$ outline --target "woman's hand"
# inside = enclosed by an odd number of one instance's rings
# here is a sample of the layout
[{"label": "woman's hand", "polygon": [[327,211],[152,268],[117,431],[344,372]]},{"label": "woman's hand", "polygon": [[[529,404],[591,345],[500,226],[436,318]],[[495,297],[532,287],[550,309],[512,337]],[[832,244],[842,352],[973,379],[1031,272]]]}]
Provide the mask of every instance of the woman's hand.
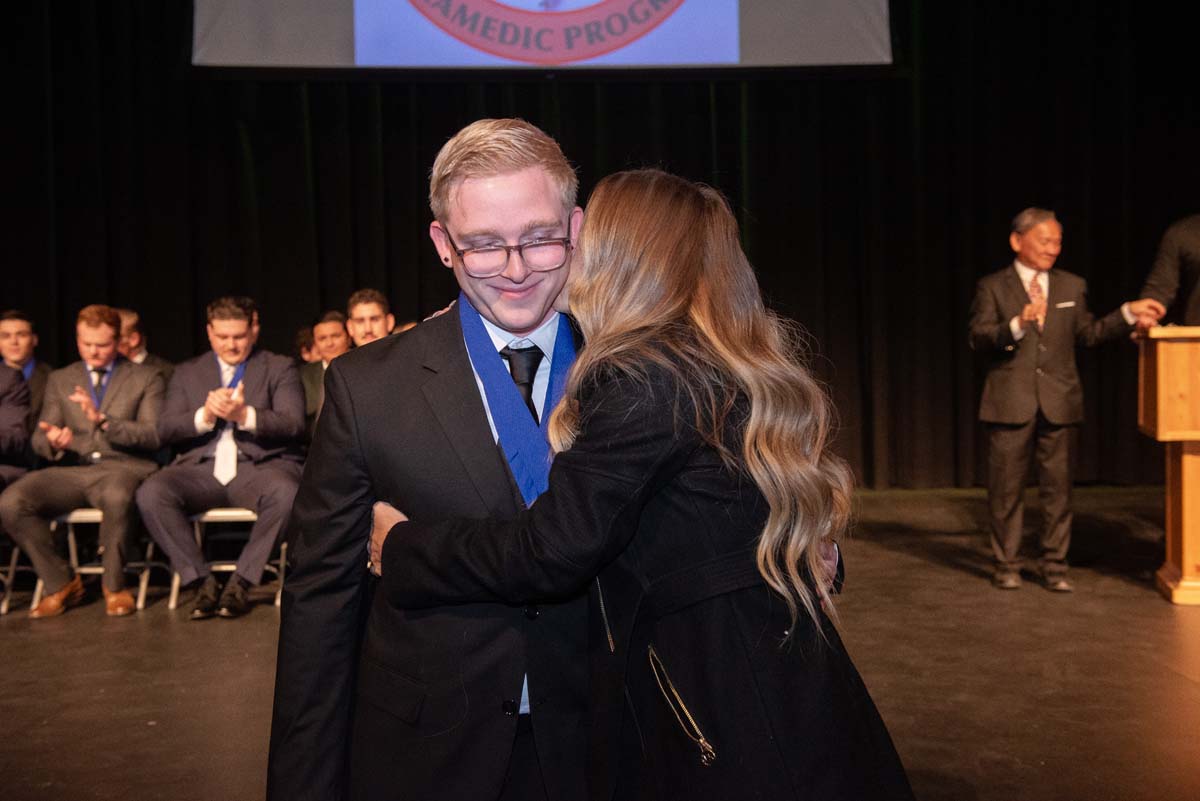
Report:
[{"label": "woman's hand", "polygon": [[376,576],[381,576],[381,562],[383,546],[389,532],[394,525],[408,520],[407,516],[388,503],[384,502],[376,502],[372,509],[372,528],[369,549],[368,569]]}]

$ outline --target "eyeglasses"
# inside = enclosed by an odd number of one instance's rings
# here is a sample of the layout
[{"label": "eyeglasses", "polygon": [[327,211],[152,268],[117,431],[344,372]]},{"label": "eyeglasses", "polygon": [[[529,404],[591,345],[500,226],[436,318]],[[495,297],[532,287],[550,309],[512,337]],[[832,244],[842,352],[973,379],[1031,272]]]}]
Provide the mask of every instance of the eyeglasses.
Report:
[{"label": "eyeglasses", "polygon": [[515,245],[502,244],[463,249],[459,248],[444,225],[442,229],[455,252],[462,261],[466,272],[474,278],[489,278],[501,274],[506,269],[511,253],[515,250],[526,268],[535,272],[547,272],[561,268],[566,264],[572,247],[569,237],[539,239]]}]

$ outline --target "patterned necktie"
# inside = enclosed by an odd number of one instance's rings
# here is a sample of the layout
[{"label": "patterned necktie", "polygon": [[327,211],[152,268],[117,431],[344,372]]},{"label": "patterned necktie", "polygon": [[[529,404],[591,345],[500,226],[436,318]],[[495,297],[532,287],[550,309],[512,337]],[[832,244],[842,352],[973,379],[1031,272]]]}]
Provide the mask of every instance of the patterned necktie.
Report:
[{"label": "patterned necktie", "polygon": [[536,345],[524,348],[511,348],[507,346],[500,350],[500,355],[508,361],[512,378],[535,422],[540,422],[532,396],[533,383],[539,365],[543,357],[543,353]]},{"label": "patterned necktie", "polygon": [[[1035,273],[1031,279],[1028,286],[1028,295],[1031,303],[1036,304],[1041,303],[1045,301],[1045,295],[1041,285],[1039,273]],[[1039,332],[1043,330],[1045,317],[1044,314],[1038,317],[1037,326]]]}]

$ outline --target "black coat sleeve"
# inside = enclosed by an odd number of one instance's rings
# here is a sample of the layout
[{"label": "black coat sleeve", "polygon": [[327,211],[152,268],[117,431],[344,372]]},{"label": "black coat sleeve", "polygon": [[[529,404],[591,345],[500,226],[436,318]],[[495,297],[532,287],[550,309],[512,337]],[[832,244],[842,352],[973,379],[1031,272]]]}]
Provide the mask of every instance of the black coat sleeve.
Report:
[{"label": "black coat sleeve", "polygon": [[277,801],[331,801],[343,797],[361,614],[368,575],[366,567],[374,490],[367,470],[351,396],[337,367],[330,366],[322,424],[314,439],[294,505],[287,533],[291,563],[283,596],[268,774],[268,798]]},{"label": "black coat sleeve", "polygon": [[1010,319],[1004,316],[999,300],[994,290],[995,282],[982,278],[977,284],[969,316],[969,345],[975,351],[986,352],[1011,348],[1015,343],[1010,324]]},{"label": "black coat sleeve", "polygon": [[389,534],[382,553],[382,590],[391,604],[405,609],[459,603],[496,601],[514,603],[574,596],[625,548],[635,532],[645,501],[678,471],[698,441],[683,394],[677,396],[669,375],[651,375],[646,382],[627,377],[608,378],[581,400],[582,423],[572,448],[555,456],[547,490],[530,509],[511,521],[481,520],[410,521],[396,525]]}]

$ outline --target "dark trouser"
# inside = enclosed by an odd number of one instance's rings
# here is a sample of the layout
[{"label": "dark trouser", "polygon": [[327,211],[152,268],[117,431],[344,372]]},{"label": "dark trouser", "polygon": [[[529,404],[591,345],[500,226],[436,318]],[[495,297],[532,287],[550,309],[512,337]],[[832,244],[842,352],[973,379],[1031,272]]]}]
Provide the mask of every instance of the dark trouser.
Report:
[{"label": "dark trouser", "polygon": [[107,461],[92,465],[53,467],[29,473],[15,482],[0,495],[0,520],[19,547],[28,555],[39,577],[44,581],[47,592],[52,594],[63,588],[72,578],[68,562],[57,552],[49,522],[55,518],[79,507],[95,507],[103,512],[99,533],[104,589],[117,592],[123,588],[127,546],[134,522],[133,501],[135,491],[145,476],[155,470],[155,464],[146,462]]},{"label": "dark trouser", "polygon": [[13,483],[27,472],[27,468],[12,465],[0,464],[0,492],[9,485]]},{"label": "dark trouser", "polygon": [[1040,498],[1046,522],[1041,535],[1041,569],[1047,577],[1062,577],[1066,572],[1072,520],[1071,501],[1074,441],[1076,426],[1051,424],[1040,413],[1035,419],[1020,425],[989,424],[989,460],[988,497],[992,528],[991,541],[998,571],[1019,571],[1024,509],[1023,492],[1031,455],[1036,454]]},{"label": "dark trouser", "polygon": [[236,477],[224,487],[213,476],[213,460],[168,466],[146,481],[137,491],[137,502],[143,519],[154,540],[165,552],[184,583],[189,583],[210,573],[201,549],[195,541],[189,517],[215,507],[244,507],[254,511],[259,516],[237,561],[236,574],[254,584],[260,583],[263,570],[280,532],[290,513],[302,469],[301,463],[282,459],[272,459],[259,464],[239,460]]},{"label": "dark trouser", "polygon": [[528,715],[521,715],[518,720],[517,731],[504,783],[498,801],[546,801],[547,795],[536,750],[532,726]]}]

